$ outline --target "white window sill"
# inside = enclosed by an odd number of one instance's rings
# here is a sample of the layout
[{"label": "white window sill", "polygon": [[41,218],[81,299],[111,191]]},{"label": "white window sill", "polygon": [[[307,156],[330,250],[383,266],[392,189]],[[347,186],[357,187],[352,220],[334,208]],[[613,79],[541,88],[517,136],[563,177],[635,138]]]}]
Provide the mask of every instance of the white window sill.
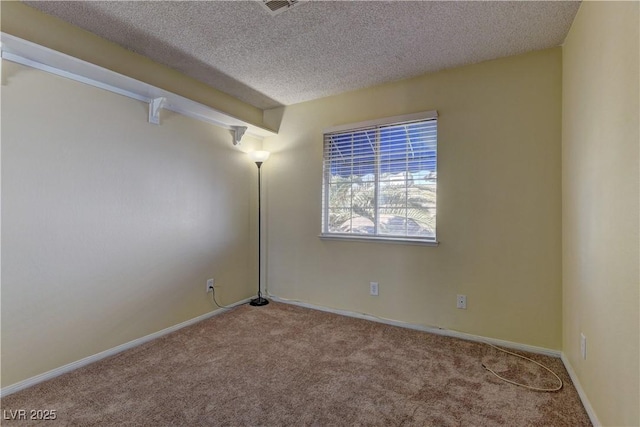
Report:
[{"label": "white window sill", "polygon": [[437,247],[440,242],[420,239],[405,238],[393,237],[371,236],[338,234],[320,234],[318,237],[323,240],[349,241],[356,242],[367,242],[386,243],[412,245],[427,246]]}]

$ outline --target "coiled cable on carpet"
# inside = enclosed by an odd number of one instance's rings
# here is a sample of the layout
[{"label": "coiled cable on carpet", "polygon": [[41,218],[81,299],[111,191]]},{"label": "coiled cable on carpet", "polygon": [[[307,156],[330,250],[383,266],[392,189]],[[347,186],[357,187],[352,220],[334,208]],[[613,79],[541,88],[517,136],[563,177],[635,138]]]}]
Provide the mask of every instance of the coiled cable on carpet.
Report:
[{"label": "coiled cable on carpet", "polygon": [[481,362],[482,367],[500,379],[508,383],[518,386],[526,388],[531,390],[543,392],[555,392],[560,390],[563,386],[563,382],[561,378],[554,372],[550,369],[544,365],[534,360],[516,353],[506,350],[491,344],[485,341],[485,344],[496,349],[500,351],[526,360],[532,362],[537,365],[543,368],[549,372],[554,375],[559,382],[558,386],[554,388],[541,388],[520,383],[510,380],[501,376]]}]

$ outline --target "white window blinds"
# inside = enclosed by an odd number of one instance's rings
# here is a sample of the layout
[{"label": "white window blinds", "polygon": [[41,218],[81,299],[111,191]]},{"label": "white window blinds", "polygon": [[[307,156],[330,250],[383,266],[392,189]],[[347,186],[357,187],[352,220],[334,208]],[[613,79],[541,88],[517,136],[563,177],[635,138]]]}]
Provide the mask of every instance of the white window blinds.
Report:
[{"label": "white window blinds", "polygon": [[436,242],[437,134],[437,113],[430,112],[410,116],[409,120],[401,118],[386,119],[380,122],[355,125],[325,132],[324,137],[323,223],[322,232],[324,236],[369,237]]}]

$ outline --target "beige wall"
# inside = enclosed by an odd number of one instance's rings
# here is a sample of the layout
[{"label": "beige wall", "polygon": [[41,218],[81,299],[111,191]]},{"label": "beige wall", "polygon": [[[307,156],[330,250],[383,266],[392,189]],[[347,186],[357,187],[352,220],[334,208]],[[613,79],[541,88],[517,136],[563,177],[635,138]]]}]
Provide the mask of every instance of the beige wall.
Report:
[{"label": "beige wall", "polygon": [[[2,110],[2,291],[2,387],[176,324],[215,309],[205,290],[206,279],[213,276],[221,287],[217,292],[220,303],[231,303],[255,294],[256,274],[255,257],[246,255],[256,253],[255,194],[256,167],[245,154],[232,146],[231,132],[163,110],[161,126],[148,124],[146,104],[59,77],[3,61]],[[243,150],[258,144],[245,136]]]},{"label": "beige wall", "polygon": [[[640,399],[639,342],[640,331],[639,300],[640,277],[639,268],[639,94],[639,2],[583,2],[564,45],[563,90],[563,311],[564,339],[563,350],[578,377],[600,421],[607,426],[640,426],[639,403]],[[581,359],[579,338],[582,331],[587,338],[587,360]]]},{"label": "beige wall", "polygon": [[[451,70],[288,107],[268,114],[283,115],[279,135],[264,142],[273,155],[264,168],[268,210],[267,284],[270,292],[276,296],[423,325],[434,326],[553,349],[561,349],[561,48],[557,48]],[[439,111],[438,247],[319,240],[321,220],[322,130],[330,126],[434,109]],[[456,310],[456,294],[468,295],[468,310]],[[380,296],[369,296],[369,281],[380,282]]]}]

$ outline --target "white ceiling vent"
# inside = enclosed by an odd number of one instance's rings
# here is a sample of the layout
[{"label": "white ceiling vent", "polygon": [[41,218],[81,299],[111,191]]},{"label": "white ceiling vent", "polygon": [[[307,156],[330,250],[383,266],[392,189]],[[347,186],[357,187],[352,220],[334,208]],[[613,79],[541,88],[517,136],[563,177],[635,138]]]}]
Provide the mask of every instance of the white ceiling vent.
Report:
[{"label": "white ceiling vent", "polygon": [[264,7],[268,10],[271,15],[277,15],[291,8],[304,2],[304,0],[260,0]]}]

